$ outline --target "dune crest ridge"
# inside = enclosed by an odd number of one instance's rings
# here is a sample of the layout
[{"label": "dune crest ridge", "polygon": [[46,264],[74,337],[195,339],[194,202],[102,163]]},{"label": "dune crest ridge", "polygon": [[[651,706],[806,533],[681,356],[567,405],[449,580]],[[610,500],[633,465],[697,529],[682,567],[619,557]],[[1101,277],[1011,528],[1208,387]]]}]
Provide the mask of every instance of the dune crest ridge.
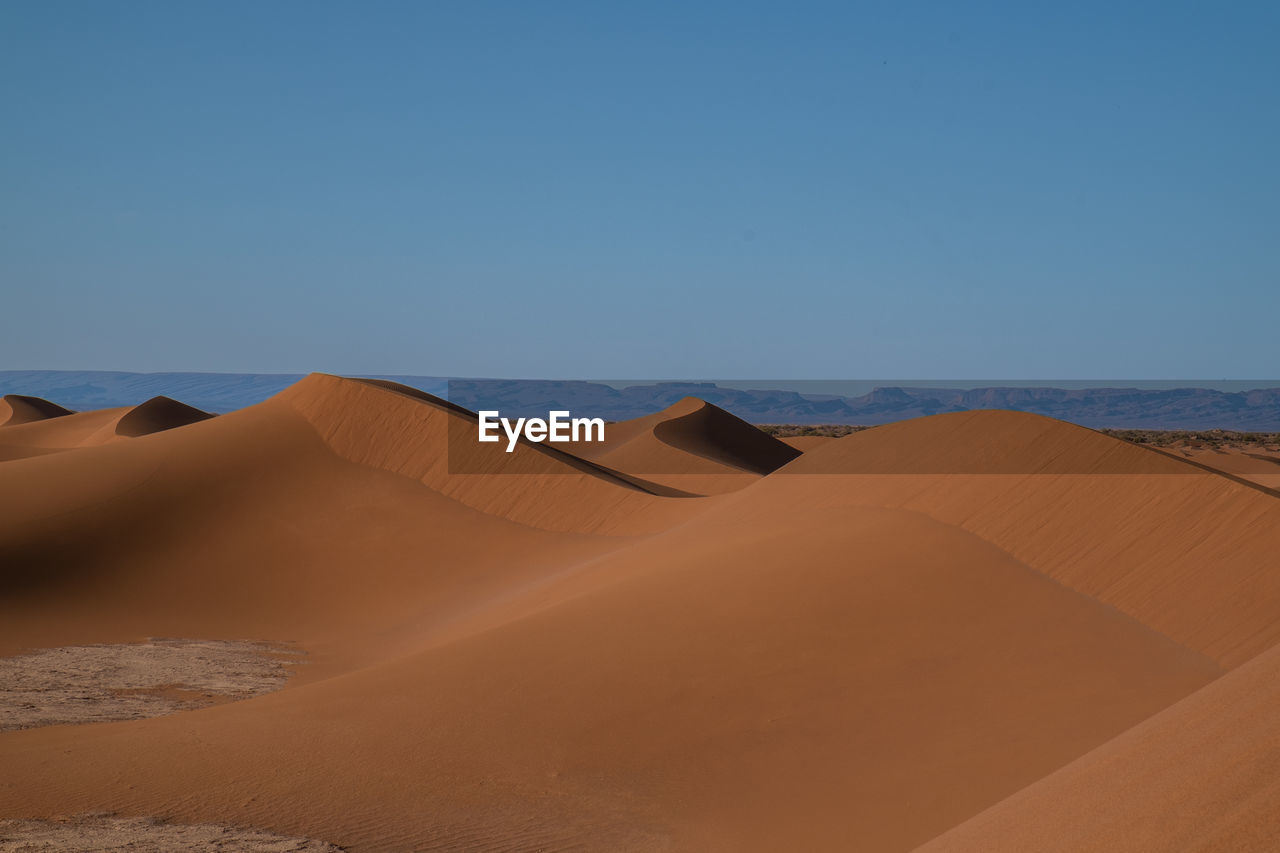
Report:
[{"label": "dune crest ridge", "polygon": [[895,506],[920,512],[978,534],[1030,566],[1071,587],[1115,607],[1181,643],[1232,667],[1280,641],[1280,573],[1273,571],[1275,549],[1280,546],[1280,502],[1269,493],[1167,455],[1083,428],[1035,415],[1010,412],[971,412],[933,416],[871,429],[828,441],[746,491],[768,493],[765,501],[793,500],[822,507],[868,505]]},{"label": "dune crest ridge", "polygon": [[[160,395],[134,407],[121,407],[79,412],[71,412],[47,401],[38,401],[48,407],[31,410],[51,413],[40,417],[31,417],[8,424],[0,435],[0,461],[43,455],[55,452],[98,446],[118,441],[136,438],[208,420],[215,415]],[[28,405],[20,402],[17,406]]]},{"label": "dune crest ridge", "polygon": [[132,408],[116,422],[115,431],[118,436],[137,437],[163,431],[209,419],[214,415],[165,396],[156,396]]},{"label": "dune crest ridge", "polygon": [[657,413],[607,425],[604,442],[580,442],[564,445],[574,454],[628,473],[700,494],[717,494],[739,489],[783,466],[800,455],[799,451],[720,408],[696,397],[686,397]]},{"label": "dune crest ridge", "polygon": [[1280,822],[1280,777],[1275,773],[1276,747],[1280,738],[1280,648],[1273,648],[1080,758],[918,848],[919,853],[947,853],[1036,850],[1046,853],[1120,848],[1165,853],[1190,850],[1273,851]]},{"label": "dune crest ridge", "polygon": [[1117,439],[1090,429],[1040,415],[1004,410],[980,410],[929,416],[876,427],[831,440],[813,448],[783,470],[787,473],[871,474],[1099,474],[1196,474],[1191,466],[1150,449]]},{"label": "dune crest ridge", "polygon": [[0,402],[0,427],[28,423],[73,414],[72,410],[65,408],[43,398],[16,394],[5,394]]},{"label": "dune crest ridge", "polygon": [[287,404],[308,420],[334,452],[346,459],[409,477],[458,502],[496,516],[548,530],[625,534],[657,529],[671,516],[661,506],[684,493],[617,472],[551,447],[521,440],[510,454],[499,444],[478,444],[475,413],[428,394],[384,381],[348,379],[321,374],[313,374],[267,401]]},{"label": "dune crest ridge", "polygon": [[[447,401],[395,383],[313,374],[260,405],[132,438],[116,433],[126,409],[5,427],[14,434],[60,427],[80,448],[0,464],[0,647],[6,654],[175,636],[202,642],[288,643],[309,661],[277,691],[196,710],[109,724],[47,726],[0,734],[0,819],[36,820],[99,811],[209,826],[250,826],[366,852],[412,849],[833,850],[905,851],[932,841],[999,850],[1002,837],[1024,842],[1038,808],[1021,807],[1064,768],[1118,751],[1172,775],[1182,758],[1166,761],[1150,745],[1191,732],[1188,749],[1214,737],[1211,715],[1180,712],[1251,675],[1280,640],[1280,503],[1268,494],[1164,455],[1049,419],[1003,413],[926,418],[817,443],[804,455],[752,435],[753,427],[695,398],[617,427],[605,447],[561,449],[522,441],[513,451],[476,442],[476,415]],[[1239,739],[1202,764],[1208,786],[1229,761],[1244,768],[1223,790],[1242,791],[1269,766],[1267,749],[1249,751],[1247,733],[1266,707],[1255,702],[1230,734]],[[1154,837],[1112,790],[1103,825]],[[1214,797],[1173,780],[1158,790],[1200,802],[1212,820]],[[1072,782],[1054,793],[1091,810],[1090,782]],[[735,478],[716,495],[694,478]],[[677,472],[646,476],[633,466],[651,462]],[[1186,838],[1214,837],[1193,815]]]}]

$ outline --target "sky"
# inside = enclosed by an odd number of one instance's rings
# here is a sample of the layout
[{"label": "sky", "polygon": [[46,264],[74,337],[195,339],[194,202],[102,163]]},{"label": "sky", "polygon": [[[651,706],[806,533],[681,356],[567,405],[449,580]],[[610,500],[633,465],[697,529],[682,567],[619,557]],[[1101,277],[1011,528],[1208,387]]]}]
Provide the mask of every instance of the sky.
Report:
[{"label": "sky", "polygon": [[928,3],[224,2],[5,0],[0,18],[0,369],[192,370],[535,377],[733,378],[1248,378],[1274,375],[1280,362],[1280,55],[1278,3]]}]

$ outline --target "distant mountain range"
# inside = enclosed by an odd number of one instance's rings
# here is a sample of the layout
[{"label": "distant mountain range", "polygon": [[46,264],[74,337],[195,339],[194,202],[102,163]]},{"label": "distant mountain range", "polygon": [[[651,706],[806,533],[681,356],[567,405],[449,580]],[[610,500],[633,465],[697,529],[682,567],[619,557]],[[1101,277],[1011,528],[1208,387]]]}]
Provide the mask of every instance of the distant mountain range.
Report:
[{"label": "distant mountain range", "polygon": [[1008,409],[1041,414],[1095,428],[1280,430],[1280,385],[1238,393],[1202,388],[1158,389],[1118,388],[1068,389],[1048,387],[986,387],[967,389],[916,387],[882,387],[857,397],[803,394],[782,390],[741,390],[710,383],[671,382],[618,388],[593,382],[510,380],[454,380],[449,383],[450,400],[472,409],[494,408],[510,414],[532,416],[555,408],[621,420],[651,413],[687,396],[697,396],[754,423],[835,424],[881,424],[920,416],[978,409]]},{"label": "distant mountain range", "polygon": [[[190,373],[186,372],[144,373],[101,371],[0,371],[0,394],[14,393],[42,397],[76,410],[136,405],[158,395],[168,396],[209,412],[223,413],[258,403],[299,381],[306,374]],[[407,384],[440,396],[447,394],[447,380],[439,377],[407,376],[375,376]]]},{"label": "distant mountain range", "polygon": [[[588,381],[449,379],[443,377],[380,375],[374,378],[390,379],[447,398],[470,409],[498,409],[505,416],[535,416],[560,408],[584,416],[621,420],[653,413],[686,396],[700,397],[754,423],[837,424],[880,424],[924,415],[978,409],[1009,409],[1046,415],[1095,428],[1174,429],[1214,429],[1280,431],[1280,383],[1247,391],[1228,391],[1194,387],[1167,389],[1124,388],[984,387],[967,389],[926,387],[882,387],[857,397],[801,393],[787,390],[744,390],[708,382],[667,382],[620,387]],[[211,412],[226,412],[262,401],[302,378],[299,374],[159,373],[146,374],[96,371],[0,371],[0,392],[40,396],[76,410],[132,405],[162,394]]]}]

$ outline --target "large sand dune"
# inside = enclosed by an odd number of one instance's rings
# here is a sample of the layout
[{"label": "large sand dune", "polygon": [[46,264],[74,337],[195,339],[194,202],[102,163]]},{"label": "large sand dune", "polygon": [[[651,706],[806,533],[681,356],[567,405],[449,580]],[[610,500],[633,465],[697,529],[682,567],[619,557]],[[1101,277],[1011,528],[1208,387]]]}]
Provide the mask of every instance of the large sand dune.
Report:
[{"label": "large sand dune", "polygon": [[0,426],[17,425],[72,414],[72,411],[42,398],[25,395],[8,394],[0,398]]},{"label": "large sand dune", "polygon": [[1167,853],[1186,851],[1274,851],[1280,827],[1280,775],[1276,769],[1280,729],[1280,649],[1272,649],[1176,704],[925,845],[920,852],[1016,850],[1061,851],[1128,849]]},{"label": "large sand dune", "polygon": [[211,414],[164,396],[157,396],[131,409],[116,422],[115,430],[118,435],[132,437],[147,435],[208,419]]},{"label": "large sand dune", "polygon": [[691,397],[687,397],[655,414],[611,425],[606,429],[604,442],[579,441],[570,450],[577,455],[628,473],[699,495],[717,494],[736,490],[781,467],[800,455],[799,451],[710,403]]},{"label": "large sand dune", "polygon": [[1280,450],[1272,448],[1242,448],[1228,447],[1222,448],[1185,446],[1161,448],[1166,453],[1222,472],[1241,480],[1250,481],[1280,494]]},{"label": "large sand dune", "polygon": [[1265,773],[1278,716],[1267,699],[1280,627],[1280,503],[1274,495],[1178,459],[1047,418],[1001,412],[935,416],[793,448],[696,399],[609,429],[604,447],[478,445],[473,413],[402,385],[315,375],[253,408],[127,438],[117,431],[126,412],[86,413],[0,428],[0,434],[70,422],[61,433],[20,433],[13,446],[59,450],[0,462],[0,653],[140,641],[153,636],[286,645],[307,655],[280,691],[147,719],[32,728],[0,733],[0,819],[35,821],[87,812],[159,818],[178,826],[234,826],[358,850],[504,849],[699,850],[988,850],[1069,849],[1177,849],[1183,839],[1224,850],[1280,835]]},{"label": "large sand dune", "polygon": [[0,461],[100,445],[120,440],[144,436],[211,418],[211,414],[163,396],[153,398],[135,406],[74,413],[46,401],[9,395],[5,399],[11,406],[13,414],[9,421],[0,423]]}]

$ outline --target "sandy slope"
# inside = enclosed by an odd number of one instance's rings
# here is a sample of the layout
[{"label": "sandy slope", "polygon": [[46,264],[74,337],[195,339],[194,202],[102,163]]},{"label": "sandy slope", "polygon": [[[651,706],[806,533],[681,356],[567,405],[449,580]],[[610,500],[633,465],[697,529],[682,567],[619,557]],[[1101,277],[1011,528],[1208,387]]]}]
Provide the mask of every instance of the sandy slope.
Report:
[{"label": "sandy slope", "polygon": [[166,397],[156,397],[134,407],[121,407],[78,413],[73,413],[38,398],[18,398],[15,403],[16,394],[5,397],[14,414],[0,429],[0,461],[43,455],[58,451],[97,446],[126,439],[144,436],[211,418],[211,414]]},{"label": "sandy slope", "polygon": [[610,425],[605,429],[605,442],[579,442],[566,447],[570,452],[614,469],[700,495],[719,494],[740,489],[795,459],[800,452],[720,408],[696,398],[687,397],[655,414]]},{"label": "sandy slope", "polygon": [[[309,660],[278,693],[147,720],[0,733],[0,819],[106,810],[200,824],[247,826],[363,850],[452,849],[909,850],[991,808],[1003,815],[986,842],[1018,838],[1035,813],[1008,806],[1052,781],[1058,768],[1100,754],[1253,667],[1219,677],[1280,640],[1280,524],[1275,497],[1163,455],[1048,419],[1003,412],[921,419],[828,441],[769,474],[777,449],[695,401],[626,425],[592,460],[529,444],[512,453],[474,443],[474,415],[405,387],[315,375],[259,406],[130,440],[4,462],[0,475],[0,651],[164,637],[293,643]],[[735,492],[698,498],[634,467],[650,463],[700,477],[731,466],[743,480]],[[1112,839],[1135,817],[1110,800]]]},{"label": "sandy slope", "polygon": [[1170,447],[1165,452],[1251,481],[1268,488],[1280,491],[1280,452],[1256,447],[1244,448]]},{"label": "sandy slope", "polygon": [[1147,721],[922,847],[920,852],[969,851],[1072,851],[1125,849],[1174,853],[1185,851],[1274,851],[1280,832],[1280,696],[1280,649],[1272,649]]},{"label": "sandy slope", "polygon": [[[171,802],[174,765],[185,768],[189,807],[170,815],[187,820],[227,820],[383,850],[509,843],[559,845],[586,839],[607,847],[669,839],[683,849],[775,849],[786,844],[904,849],[1033,780],[1213,678],[1216,666],[1106,608],[1048,582],[975,538],[908,513],[874,509],[843,526],[801,517],[803,541],[780,542],[727,511],[602,561],[445,627],[424,650],[373,668],[246,703],[107,729],[39,729],[10,739],[5,759],[25,775],[22,808],[38,813],[97,802],[123,770],[136,787],[108,795],[109,808],[153,814]],[[62,782],[72,763],[89,798],[70,797]],[[198,722],[201,762],[190,752]]]},{"label": "sandy slope", "polygon": [[753,488],[770,492],[775,502],[827,508],[865,505],[902,507],[968,530],[1057,581],[1112,606],[1185,645],[1233,667],[1280,641],[1280,572],[1276,571],[1280,502],[1271,495],[1143,447],[1040,416],[994,411],[944,415],[880,427],[835,440],[810,452]]},{"label": "sandy slope", "polygon": [[211,414],[165,396],[156,396],[131,409],[116,422],[115,431],[117,435],[127,437],[138,437],[194,423],[211,418]]},{"label": "sandy slope", "polygon": [[835,439],[831,436],[813,435],[808,435],[804,436],[788,436],[779,438],[780,441],[804,453]]},{"label": "sandy slope", "polygon": [[0,398],[0,426],[15,425],[73,414],[70,410],[42,398],[24,395],[8,394]]},{"label": "sandy slope", "polygon": [[102,444],[116,439],[115,424],[130,411],[129,406],[70,414],[50,419],[37,420],[0,427],[0,459],[16,458]]}]

